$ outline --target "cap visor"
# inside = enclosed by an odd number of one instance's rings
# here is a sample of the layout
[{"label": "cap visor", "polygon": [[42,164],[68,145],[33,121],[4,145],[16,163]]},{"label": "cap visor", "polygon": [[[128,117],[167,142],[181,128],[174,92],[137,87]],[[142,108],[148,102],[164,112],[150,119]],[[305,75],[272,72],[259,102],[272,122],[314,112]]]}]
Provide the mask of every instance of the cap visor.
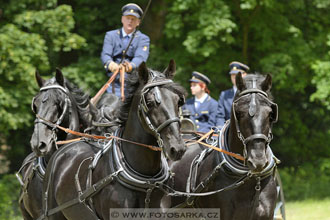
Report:
[{"label": "cap visor", "polygon": [[236,74],[240,72],[244,72],[241,70],[232,70],[228,73],[231,74]]},{"label": "cap visor", "polygon": [[126,12],[122,14],[124,15],[123,16],[131,15],[136,17],[139,18],[140,18],[139,14],[132,12]]},{"label": "cap visor", "polygon": [[203,81],[196,79],[195,79],[190,79],[189,82],[193,82],[198,83]]}]

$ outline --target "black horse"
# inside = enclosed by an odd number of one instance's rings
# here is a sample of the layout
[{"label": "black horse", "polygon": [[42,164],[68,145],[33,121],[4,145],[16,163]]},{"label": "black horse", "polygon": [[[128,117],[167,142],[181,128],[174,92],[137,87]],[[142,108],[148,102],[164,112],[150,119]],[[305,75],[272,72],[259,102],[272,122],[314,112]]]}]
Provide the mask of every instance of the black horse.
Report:
[{"label": "black horse", "polygon": [[243,78],[239,73],[236,78],[238,89],[233,102],[230,123],[227,122],[219,134],[219,139],[217,143],[219,148],[238,154],[243,155],[244,163],[238,159],[208,148],[204,150],[204,145],[195,144],[189,147],[183,158],[179,161],[173,163],[171,169],[176,174],[174,177],[174,187],[177,192],[172,193],[171,202],[171,207],[182,208],[188,207],[205,208],[220,208],[221,220],[273,219],[274,211],[277,195],[274,174],[276,166],[276,159],[273,155],[269,145],[272,138],[271,128],[273,123],[277,120],[277,106],[272,100],[270,92],[271,86],[271,75],[264,76],[257,74],[250,74]]},{"label": "black horse", "polygon": [[89,96],[65,79],[61,71],[57,68],[55,77],[46,81],[36,72],[36,80],[40,88],[39,93],[33,98],[32,105],[32,110],[37,116],[35,121],[34,132],[31,138],[31,145],[33,152],[27,156],[23,162],[21,173],[22,177],[21,181],[22,189],[20,200],[20,207],[24,219],[35,219],[41,215],[42,205],[42,186],[45,167],[51,156],[57,150],[56,140],[68,140],[74,138],[74,136],[56,128],[55,124],[78,132],[80,128],[87,127],[90,123],[88,122],[91,117],[89,114]]},{"label": "black horse", "polygon": [[94,144],[90,141],[82,141],[69,144],[59,149],[52,157],[47,168],[44,187],[44,214],[39,219],[48,216],[48,219],[110,219],[110,208],[120,208],[159,207],[163,192],[156,187],[168,180],[169,176],[169,170],[165,156],[170,159],[177,160],[181,158],[185,151],[185,146],[180,134],[179,106],[183,104],[185,92],[183,88],[172,81],[175,71],[175,64],[172,60],[164,73],[148,69],[143,62],[137,72],[133,72],[131,77],[127,81],[126,88],[129,94],[126,98],[120,109],[118,117],[124,124],[116,133],[116,137],[121,137],[121,141],[114,139],[105,143],[102,149],[98,151],[98,143]]}]

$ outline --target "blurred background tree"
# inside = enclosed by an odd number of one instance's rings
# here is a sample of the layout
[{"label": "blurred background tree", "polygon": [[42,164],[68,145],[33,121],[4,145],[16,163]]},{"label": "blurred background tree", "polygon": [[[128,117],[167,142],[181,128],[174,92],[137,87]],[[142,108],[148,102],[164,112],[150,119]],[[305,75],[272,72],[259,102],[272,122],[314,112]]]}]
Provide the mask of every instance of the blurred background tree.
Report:
[{"label": "blurred background tree", "polygon": [[[329,145],[330,133],[330,41],[330,0],[299,0],[295,1],[273,0],[159,0],[153,2],[141,26],[141,31],[150,36],[151,40],[150,54],[147,65],[152,68],[163,71],[171,58],[175,59],[177,66],[177,74],[175,79],[189,90],[188,80],[193,70],[197,70],[209,76],[212,81],[210,88],[213,98],[218,99],[221,90],[228,89],[231,85],[227,64],[235,60],[248,64],[251,68],[251,72],[271,73],[273,77],[273,94],[279,106],[279,122],[273,127],[274,137],[272,148],[276,156],[281,159],[284,177],[287,181],[294,182],[295,178],[289,179],[295,174],[300,177],[296,184],[303,184],[307,174],[314,168],[314,177],[322,176],[322,180],[325,184],[329,179],[330,149]],[[0,0],[0,140],[2,152],[10,168],[1,172],[14,173],[19,167],[23,159],[30,150],[29,140],[32,133],[33,121],[35,117],[30,110],[31,99],[38,91],[34,76],[36,68],[45,77],[51,77],[56,67],[60,67],[65,75],[86,92],[93,96],[107,80],[100,59],[103,40],[106,31],[121,27],[121,6],[132,1],[124,0],[100,0],[96,1],[78,0]],[[133,1],[145,9],[148,0]],[[318,184],[308,184],[314,188]],[[291,198],[297,198],[296,194]]]}]

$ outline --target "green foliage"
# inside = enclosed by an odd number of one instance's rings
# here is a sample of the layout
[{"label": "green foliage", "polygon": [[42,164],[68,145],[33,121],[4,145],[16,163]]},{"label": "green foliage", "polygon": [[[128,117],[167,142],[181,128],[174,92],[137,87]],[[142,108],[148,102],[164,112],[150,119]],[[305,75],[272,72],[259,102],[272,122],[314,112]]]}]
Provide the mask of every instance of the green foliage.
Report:
[{"label": "green foliage", "polygon": [[38,33],[46,38],[49,42],[48,49],[58,52],[62,49],[65,53],[74,49],[78,49],[85,45],[85,39],[78,35],[70,32],[73,30],[74,26],[73,14],[71,6],[65,5],[60,5],[54,9],[38,11],[27,11],[22,13],[15,17],[14,22],[15,23],[22,28],[26,28],[28,30],[33,33]]},{"label": "green foliage", "polygon": [[[71,6],[63,5],[54,8],[55,4],[54,0],[44,1],[28,0],[30,1],[12,1],[6,5],[6,9],[4,15],[5,19],[0,29],[0,74],[1,78],[0,85],[0,130],[7,134],[10,129],[17,129],[28,125],[33,118],[30,112],[30,105],[31,99],[36,92],[36,84],[34,78],[34,73],[36,69],[42,72],[49,71],[53,66],[57,65],[58,57],[60,51],[66,52],[74,49],[78,49],[86,45],[84,38],[72,32],[74,25],[73,14]],[[34,5],[37,10],[32,10]]]},{"label": "green foliage", "polygon": [[181,37],[183,44],[186,48],[188,52],[196,56],[201,56],[208,57],[216,53],[216,52],[220,47],[221,43],[230,44],[234,42],[234,39],[231,34],[236,25],[231,19],[231,16],[229,8],[223,1],[203,0],[204,1],[192,0],[188,1],[178,0],[180,1],[175,1],[170,9],[170,13],[166,27],[165,32],[169,38],[177,38]]},{"label": "green foliage", "polygon": [[297,168],[289,167],[280,169],[279,171],[282,181],[285,198],[287,200],[303,200],[308,198],[319,199],[327,198],[330,194],[329,182],[330,180],[330,159],[325,159],[316,161],[310,164],[306,164]]},{"label": "green foliage", "polygon": [[[330,153],[328,141],[330,137],[330,121],[329,102],[330,86],[329,46],[329,34],[330,16],[325,14],[326,9],[330,9],[328,4],[318,1],[292,1],[286,2],[269,0],[265,1],[252,0],[236,1],[204,1],[192,0],[188,1],[174,0],[169,9],[165,32],[169,42],[172,53],[180,67],[177,79],[186,84],[192,70],[196,70],[206,74],[211,78],[212,82],[210,86],[211,94],[214,98],[218,98],[220,91],[231,87],[228,74],[228,63],[234,60],[245,62],[251,67],[251,72],[271,73],[273,80],[273,86],[272,91],[279,106],[279,122],[274,125],[273,132],[275,136],[272,145],[275,153],[282,161],[284,165],[296,167],[314,160],[329,157]],[[228,19],[230,23],[222,22],[223,27],[217,25],[217,19]],[[210,24],[207,28],[203,24]],[[177,41],[176,45],[173,40]]]},{"label": "green foliage", "polygon": [[35,34],[25,33],[12,24],[7,24],[0,29],[0,48],[1,52],[0,59],[0,74],[1,78],[0,89],[0,103],[1,107],[0,112],[0,129],[5,132],[9,129],[16,129],[22,126],[27,125],[32,118],[29,109],[31,98],[35,92],[36,85],[34,82],[34,72],[36,68],[42,69],[46,68],[48,61],[46,54],[46,49],[45,42],[39,35]]},{"label": "green foliage", "polygon": [[315,73],[312,82],[315,86],[316,84],[316,92],[312,94],[311,99],[311,101],[319,100],[320,101],[326,105],[329,110],[330,110],[330,74],[330,62],[328,61],[316,61],[314,65],[312,67]]},{"label": "green foliage", "polygon": [[82,89],[92,97],[96,94],[101,87],[105,84],[108,79],[107,78],[104,69],[102,68],[102,64],[99,58],[95,57],[93,58],[83,58],[76,63],[67,67],[62,70],[65,75],[70,81],[74,83]]},{"label": "green foliage", "polygon": [[5,175],[0,178],[0,219],[3,220],[8,219],[13,220],[20,219],[19,216],[20,216],[18,208],[19,191],[20,187],[19,183],[15,176],[16,175]]}]

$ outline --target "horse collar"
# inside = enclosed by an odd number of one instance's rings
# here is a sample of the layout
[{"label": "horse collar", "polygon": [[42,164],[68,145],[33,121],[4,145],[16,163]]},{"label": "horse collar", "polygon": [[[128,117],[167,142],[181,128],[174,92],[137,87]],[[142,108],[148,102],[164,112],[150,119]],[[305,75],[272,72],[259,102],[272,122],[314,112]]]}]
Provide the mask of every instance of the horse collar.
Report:
[{"label": "horse collar", "polygon": [[[165,182],[169,177],[169,168],[166,159],[162,153],[161,160],[162,164],[160,172],[154,176],[147,176],[139,173],[132,168],[127,162],[121,149],[120,144],[117,140],[113,139],[112,142],[111,157],[110,165],[111,173],[121,170],[118,176],[117,180],[123,185],[128,188],[144,192],[148,192],[148,189],[156,187],[157,184]],[[115,136],[120,136],[122,130],[117,129]]]},{"label": "horse collar", "polygon": [[[256,173],[252,173],[246,165],[238,160],[221,152],[220,151],[217,155],[219,162],[219,163],[225,161],[224,166],[227,169],[224,169],[225,173],[236,176],[241,177],[241,176],[250,175],[258,176],[264,178],[270,175],[271,175],[277,164],[277,160],[273,154],[273,153],[270,147],[267,147],[267,156],[270,162],[269,163],[261,172]],[[228,120],[223,127],[219,133],[218,147],[227,151],[230,151],[227,140],[227,137],[230,125],[230,121]]]}]

